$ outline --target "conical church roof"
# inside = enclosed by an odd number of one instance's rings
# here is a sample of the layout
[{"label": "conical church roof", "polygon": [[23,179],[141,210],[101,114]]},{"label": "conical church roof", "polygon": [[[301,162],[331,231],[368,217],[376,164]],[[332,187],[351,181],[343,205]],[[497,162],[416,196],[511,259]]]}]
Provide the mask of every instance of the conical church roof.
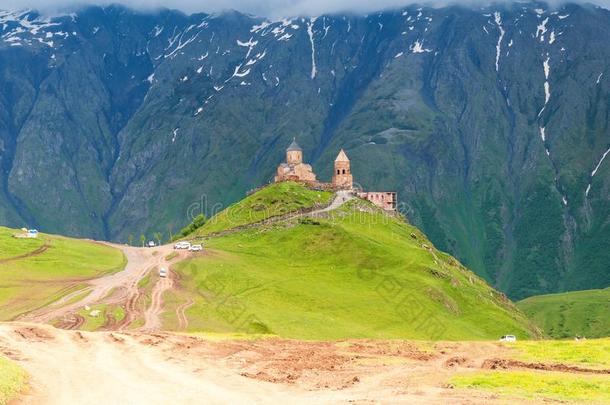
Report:
[{"label": "conical church roof", "polygon": [[335,162],[349,162],[349,159],[343,149],[341,149],[335,160]]},{"label": "conical church roof", "polygon": [[302,151],[301,147],[297,144],[296,139],[297,138],[293,138],[293,141],[287,149],[287,151]]}]

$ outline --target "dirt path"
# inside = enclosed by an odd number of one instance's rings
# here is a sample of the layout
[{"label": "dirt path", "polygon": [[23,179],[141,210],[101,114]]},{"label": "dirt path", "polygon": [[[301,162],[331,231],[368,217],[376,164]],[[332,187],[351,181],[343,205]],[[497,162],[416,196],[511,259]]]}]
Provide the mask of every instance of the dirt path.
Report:
[{"label": "dirt path", "polygon": [[[433,352],[421,350],[416,342],[371,340],[352,340],[337,342],[314,342],[279,339],[245,340],[202,340],[191,336],[161,332],[88,332],[61,330],[50,326],[15,322],[0,324],[0,352],[23,366],[31,376],[30,390],[21,400],[21,404],[36,405],[76,404],[83,405],[106,403],[127,404],[251,404],[274,404],[284,402],[295,404],[442,404],[508,404],[507,399],[487,392],[453,389],[446,384],[455,373],[482,370],[487,358],[506,358],[509,349],[490,342],[438,343]],[[532,402],[510,399],[512,405]]]},{"label": "dirt path", "polygon": [[30,257],[37,256],[45,252],[50,246],[46,241],[43,245],[36,249],[30,252],[20,255],[8,258],[2,259],[0,259],[0,264],[4,264],[9,262],[18,260]]},{"label": "dirt path", "polygon": [[[173,246],[166,245],[155,248],[138,248],[111,244],[106,245],[121,249],[127,258],[127,263],[125,269],[117,273],[86,281],[86,287],[70,293],[48,306],[19,317],[20,321],[47,323],[55,319],[60,319],[60,326],[65,324],[66,328],[73,328],[73,322],[64,319],[74,319],[78,311],[87,306],[92,306],[98,304],[122,305],[126,313],[125,318],[119,323],[107,325],[115,329],[120,330],[128,327],[140,317],[144,317],[144,328],[154,330],[161,328],[160,316],[163,311],[163,294],[174,285],[170,278],[161,278],[150,272],[157,272],[161,266],[169,268],[170,264],[183,258],[188,252],[181,252],[169,261],[165,259],[173,250]],[[141,297],[139,282],[150,274],[158,282],[153,286],[150,306],[143,311],[138,306],[138,301]],[[81,326],[85,322],[81,322],[77,327]]]},{"label": "dirt path", "polygon": [[0,349],[22,365],[31,376],[31,391],[21,399],[21,404],[42,405],[62,405],[71,404],[88,405],[109,403],[118,404],[195,404],[204,402],[210,404],[246,404],[248,399],[273,401],[286,400],[287,396],[278,394],[278,389],[271,384],[260,384],[235,374],[214,373],[205,362],[200,362],[200,372],[194,372],[191,366],[168,360],[165,354],[126,335],[57,330],[45,325],[7,324],[0,326]]},{"label": "dirt path", "polygon": [[183,331],[187,329],[189,324],[188,319],[185,313],[188,308],[194,304],[194,300],[190,298],[187,301],[176,308],[176,314],[178,321],[178,330],[179,330]]},{"label": "dirt path", "polygon": [[162,324],[159,316],[163,313],[163,294],[168,290],[173,288],[173,281],[170,276],[165,278],[160,278],[154,286],[152,290],[151,299],[151,303],[144,313],[144,322],[143,330],[157,330],[161,329]]},{"label": "dirt path", "polygon": [[319,216],[339,208],[347,202],[355,198],[351,191],[338,191],[333,200],[328,206],[318,209],[306,209],[301,211],[293,212],[281,215],[269,217],[263,220],[244,225],[238,226],[221,231],[210,233],[205,235],[205,238],[224,236],[242,231],[248,229],[256,228],[261,226],[308,216]]},{"label": "dirt path", "polygon": [[151,296],[151,303],[145,311],[144,314],[144,324],[142,329],[147,331],[154,330],[160,330],[162,326],[161,316],[164,311],[164,305],[163,296],[165,292],[174,288],[175,284],[176,275],[171,269],[170,264],[183,259],[188,253],[184,251],[175,251],[176,255],[168,261],[166,258],[171,250],[171,246],[169,251],[157,257],[157,264],[155,268],[157,272],[162,267],[168,269],[168,276],[163,278],[157,276],[157,281],[152,289]]},{"label": "dirt path", "polygon": [[[127,259],[127,263],[125,269],[117,273],[88,281],[88,286],[81,290],[73,292],[69,298],[65,297],[57,303],[25,315],[20,320],[45,323],[57,318],[61,318],[68,314],[73,313],[86,306],[90,306],[100,302],[114,290],[118,290],[127,286],[127,290],[137,285],[138,280],[145,276],[150,269],[151,256],[143,249],[130,247],[111,245],[122,249]],[[66,305],[63,305],[73,298],[86,293],[88,294],[79,299]],[[123,292],[127,296],[127,291]]]},{"label": "dirt path", "polygon": [[335,198],[331,204],[325,208],[310,212],[299,216],[314,216],[335,210],[339,208],[344,204],[349,201],[355,198],[352,192],[343,190],[337,192]]}]

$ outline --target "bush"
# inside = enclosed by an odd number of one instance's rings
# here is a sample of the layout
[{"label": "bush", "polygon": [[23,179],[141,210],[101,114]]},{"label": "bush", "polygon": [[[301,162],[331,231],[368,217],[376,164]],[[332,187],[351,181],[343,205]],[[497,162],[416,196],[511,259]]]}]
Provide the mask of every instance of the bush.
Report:
[{"label": "bush", "polygon": [[180,232],[180,237],[185,237],[191,234],[201,227],[206,223],[207,219],[204,214],[199,214],[201,215],[196,216],[190,224],[182,229]]}]

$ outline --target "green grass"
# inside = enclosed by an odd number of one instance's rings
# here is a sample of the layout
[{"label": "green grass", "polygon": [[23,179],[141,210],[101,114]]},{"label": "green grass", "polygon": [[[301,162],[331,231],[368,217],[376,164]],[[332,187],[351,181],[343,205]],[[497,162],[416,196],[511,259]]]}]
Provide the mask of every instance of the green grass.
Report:
[{"label": "green grass", "polygon": [[16,239],[11,236],[16,231],[0,226],[0,260],[14,258],[28,253],[46,244],[49,249],[38,255],[6,261],[0,264],[0,320],[10,320],[21,314],[48,304],[83,285],[84,280],[119,271],[124,268],[126,260],[119,250],[93,242],[43,234],[37,239]]},{"label": "green grass", "polygon": [[518,307],[543,329],[545,333],[554,338],[572,338],[577,335],[593,338],[610,336],[610,287],[602,290],[589,290],[537,296],[527,298],[517,303]]},{"label": "green grass", "polygon": [[154,271],[150,271],[152,272],[148,272],[145,277],[142,277],[138,282],[138,288],[140,289],[144,289],[148,287],[150,285],[151,281],[152,273],[154,273]]},{"label": "green grass", "polygon": [[[100,328],[105,322],[105,316],[107,308],[107,305],[100,304],[91,306],[89,310],[82,309],[77,313],[85,318],[85,322],[79,329],[87,331],[94,331]],[[96,317],[91,316],[90,313],[95,310],[99,310],[100,314]]]},{"label": "green grass", "polygon": [[190,331],[268,334],[306,339],[379,338],[446,339],[496,339],[503,334],[512,333],[522,339],[536,335],[523,315],[508,301],[450,256],[423,247],[432,245],[417,229],[398,218],[389,217],[364,202],[353,202],[332,213],[334,217],[306,221],[298,219],[210,239],[207,243],[208,255],[179,263],[173,268],[182,274],[181,283],[184,289],[198,294],[195,304],[187,310]]},{"label": "green grass", "polygon": [[539,401],[546,399],[593,404],[605,404],[610,403],[610,377],[606,376],[576,375],[567,373],[516,371],[493,371],[471,373],[454,376],[449,381],[457,388],[464,388],[491,391],[505,397],[520,397]]},{"label": "green grass", "polygon": [[516,352],[515,358],[525,361],[559,363],[589,368],[610,369],[610,339],[591,339],[582,341],[522,341],[505,345],[508,347],[514,348]]},{"label": "green grass", "polygon": [[[88,331],[95,331],[101,328],[106,322],[106,316],[110,313],[118,323],[125,318],[125,311],[121,306],[101,304],[91,306],[89,310],[82,309],[77,313],[85,318],[85,323],[78,329]],[[90,315],[93,310],[99,310],[100,314],[96,317]]]},{"label": "green grass", "polygon": [[0,244],[0,260],[9,259],[13,257],[23,255],[33,251],[43,246],[44,242],[44,238],[35,238],[31,239],[27,238],[23,239],[10,237],[14,234],[21,233],[21,231],[0,227],[0,234],[2,237],[2,244]]},{"label": "green grass", "polygon": [[261,221],[270,217],[278,216],[303,209],[328,205],[332,201],[333,193],[325,191],[310,190],[296,183],[290,182],[282,182],[273,184],[249,196],[212,217],[204,226],[197,231],[195,235],[204,235],[237,227]]},{"label": "green grass", "polygon": [[177,252],[171,252],[173,253],[168,254],[165,258],[166,261],[170,261],[179,255],[178,254]]},{"label": "green grass", "polygon": [[14,398],[25,389],[27,380],[27,375],[24,370],[14,363],[1,356],[0,357],[0,405],[4,405],[9,403]]}]

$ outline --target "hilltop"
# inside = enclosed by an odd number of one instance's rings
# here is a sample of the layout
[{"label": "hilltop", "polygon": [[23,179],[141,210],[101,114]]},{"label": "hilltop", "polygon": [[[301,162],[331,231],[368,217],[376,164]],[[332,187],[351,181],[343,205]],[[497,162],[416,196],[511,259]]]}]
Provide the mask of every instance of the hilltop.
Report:
[{"label": "hilltop", "polygon": [[[329,195],[292,183],[278,183],[266,187],[220,213],[191,236],[203,239],[209,254],[178,263],[174,270],[179,274],[181,288],[169,302],[189,301],[191,305],[186,313],[189,318],[188,330],[197,331],[261,333],[293,338],[316,339],[365,338],[470,339],[494,339],[511,332],[522,338],[539,336],[522,313],[502,294],[496,291],[452,257],[435,249],[423,233],[399,216],[386,213],[369,203],[356,198],[327,211],[319,204],[330,203]],[[227,221],[228,217],[238,218],[233,222]],[[213,231],[217,236],[206,238]]]},{"label": "hilltop", "polygon": [[610,337],[610,287],[602,290],[586,290],[530,297],[524,300],[517,302],[517,306],[534,322],[544,330],[545,334],[557,339],[572,338],[578,335],[589,338]]}]

